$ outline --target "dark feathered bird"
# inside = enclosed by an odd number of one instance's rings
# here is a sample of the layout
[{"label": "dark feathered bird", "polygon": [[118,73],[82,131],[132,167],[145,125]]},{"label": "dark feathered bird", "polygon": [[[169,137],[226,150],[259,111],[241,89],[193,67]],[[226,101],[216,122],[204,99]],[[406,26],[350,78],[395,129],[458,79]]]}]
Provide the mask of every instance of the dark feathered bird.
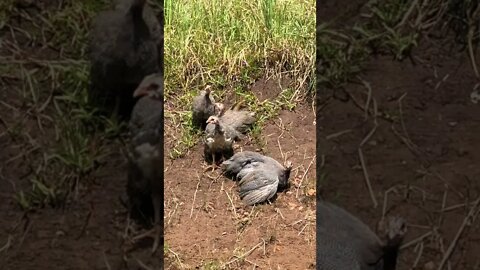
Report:
[{"label": "dark feathered bird", "polygon": [[162,71],[163,58],[161,54],[163,43],[163,31],[152,9],[146,4],[146,0],[118,0],[115,8],[98,14],[94,21],[92,31],[90,35],[89,56],[91,63],[89,97],[90,102],[98,108],[101,113],[108,115],[117,114],[123,119],[128,119],[135,101],[132,97],[133,92],[146,75]]},{"label": "dark feathered bird", "polygon": [[137,240],[153,233],[154,241],[152,252],[155,252],[159,244],[161,235],[163,235],[162,227],[163,179],[163,157],[164,155],[163,144],[163,79],[161,74],[154,74],[145,78],[133,95],[140,98],[132,111],[132,117],[129,124],[131,138],[128,151],[129,155],[129,166],[127,188],[131,213],[137,216],[149,216],[149,209],[153,208],[154,224],[154,229],[143,235],[138,236],[133,239]]},{"label": "dark feathered bird", "polygon": [[219,103],[215,103],[215,101],[212,95],[211,87],[209,84],[204,90],[200,91],[199,95],[195,96],[193,100],[192,107],[192,125],[197,128],[205,129],[207,124],[206,122],[210,116],[219,115],[224,108],[223,104]]},{"label": "dark feathered bird", "polygon": [[317,256],[317,269],[330,270],[395,270],[399,248],[407,231],[405,220],[399,217],[391,217],[382,225],[383,236],[384,240],[380,240],[376,234],[371,231],[367,225],[362,222],[357,218],[338,206],[322,201],[317,201],[317,239],[318,239],[316,248]]},{"label": "dark feathered bird", "polygon": [[231,109],[227,110],[222,110],[220,114],[220,118],[223,123],[237,131],[240,134],[235,138],[236,140],[242,137],[241,135],[247,132],[248,128],[252,126],[256,120],[255,113],[245,110],[240,110],[244,102],[239,102],[233,105]]},{"label": "dark feathered bird", "polygon": [[277,161],[271,157],[265,156],[255,152],[247,151],[237,153],[227,160],[222,163],[222,166],[225,174],[232,176],[239,180],[240,193],[240,197],[246,205],[251,205],[267,201],[273,197],[277,191],[287,187],[288,181],[292,167],[292,163],[288,161],[284,167]]}]

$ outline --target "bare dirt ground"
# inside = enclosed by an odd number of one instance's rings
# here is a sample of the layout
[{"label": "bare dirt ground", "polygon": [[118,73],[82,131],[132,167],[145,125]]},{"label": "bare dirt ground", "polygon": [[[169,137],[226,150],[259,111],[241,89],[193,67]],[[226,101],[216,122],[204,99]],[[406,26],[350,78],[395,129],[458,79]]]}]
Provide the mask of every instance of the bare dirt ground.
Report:
[{"label": "bare dirt ground", "polygon": [[[366,115],[365,110],[368,98],[368,90],[363,84],[349,84],[344,91],[337,92],[336,99],[328,89],[322,93],[317,125],[320,151],[319,162],[325,165],[320,169],[323,176],[320,192],[324,198],[345,208],[365,222],[373,229],[381,218],[384,206],[387,215],[401,215],[407,219],[409,231],[400,254],[398,269],[436,269],[445,260],[445,269],[479,269],[480,265],[480,221],[470,219],[480,212],[473,204],[480,199],[480,155],[477,150],[480,146],[478,135],[480,131],[479,105],[471,102],[470,95],[477,83],[468,55],[433,40],[425,40],[413,53],[414,64],[410,61],[397,62],[386,56],[372,57],[361,77],[371,85],[370,114]],[[365,180],[366,171],[377,203],[375,207]],[[364,166],[360,160],[358,150],[363,140]],[[376,117],[372,110],[374,101],[378,107]],[[322,12],[334,12],[334,5]]]},{"label": "bare dirt ground", "polygon": [[[219,170],[204,174],[203,145],[199,142],[185,157],[174,160],[166,159],[165,188],[165,243],[169,250],[166,260],[166,269],[219,269],[223,266],[227,269],[250,269],[256,267],[260,269],[314,269],[315,257],[315,212],[314,193],[307,193],[315,188],[315,130],[313,109],[310,102],[303,101],[292,111],[284,110],[266,124],[262,131],[263,145],[256,144],[250,138],[240,142],[238,151],[247,150],[254,151],[259,150],[283,163],[284,157],[293,162],[294,166],[290,179],[291,187],[284,192],[280,192],[272,204],[264,204],[251,207],[243,205],[239,198],[235,182],[221,175]],[[260,100],[277,97],[281,90],[275,80],[269,81],[259,80],[251,89]]]},{"label": "bare dirt ground", "polygon": [[[45,155],[52,153],[52,148],[56,139],[55,123],[52,118],[54,109],[52,98],[59,93],[62,85],[54,85],[48,75],[41,81],[33,86],[38,93],[38,103],[33,103],[29,98],[29,89],[21,72],[20,65],[28,72],[49,72],[49,64],[66,65],[61,49],[53,48],[49,41],[55,33],[45,32],[44,40],[33,38],[39,29],[49,24],[41,18],[51,13],[62,12],[60,1],[54,3],[38,1],[39,7],[18,7],[21,13],[0,30],[0,54],[2,70],[0,77],[0,230],[0,269],[161,269],[162,249],[152,256],[150,252],[151,242],[141,243],[134,247],[124,240],[127,223],[127,213],[125,207],[119,202],[119,196],[125,195],[126,173],[126,161],[120,150],[121,146],[115,141],[108,142],[105,147],[110,148],[108,156],[100,160],[101,165],[83,182],[63,207],[51,208],[48,204],[43,208],[25,212],[19,206],[13,197],[23,190],[29,190]],[[95,139],[88,147],[94,148],[99,147]]]}]

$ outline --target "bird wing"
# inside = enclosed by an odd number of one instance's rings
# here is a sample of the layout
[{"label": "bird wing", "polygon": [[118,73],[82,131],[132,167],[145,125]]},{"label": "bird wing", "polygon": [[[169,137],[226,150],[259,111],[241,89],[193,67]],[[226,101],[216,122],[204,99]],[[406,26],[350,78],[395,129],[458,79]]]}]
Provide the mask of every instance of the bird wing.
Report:
[{"label": "bird wing", "polygon": [[250,125],[252,125],[255,121],[254,112],[244,111],[227,110],[221,117],[221,118],[225,124],[236,130],[241,133],[245,133]]},{"label": "bird wing", "polygon": [[258,153],[250,151],[246,151],[242,152],[239,152],[234,155],[229,159],[223,162],[222,165],[224,171],[228,174],[237,175],[242,169],[244,167],[248,164],[255,162],[262,162],[265,158],[264,156]]},{"label": "bird wing", "polygon": [[333,204],[324,202],[317,204],[317,217],[319,220],[319,226],[323,228],[331,234],[336,235],[336,239],[341,242],[348,242],[350,247],[354,250],[363,266],[370,265],[376,263],[383,254],[380,241],[375,233],[364,223],[359,219],[348,212],[344,209]]},{"label": "bird wing", "polygon": [[254,170],[244,176],[239,183],[240,189],[240,197],[244,202],[245,204],[250,205],[263,202],[273,197],[277,191],[279,181],[278,176],[272,175],[258,167]]}]

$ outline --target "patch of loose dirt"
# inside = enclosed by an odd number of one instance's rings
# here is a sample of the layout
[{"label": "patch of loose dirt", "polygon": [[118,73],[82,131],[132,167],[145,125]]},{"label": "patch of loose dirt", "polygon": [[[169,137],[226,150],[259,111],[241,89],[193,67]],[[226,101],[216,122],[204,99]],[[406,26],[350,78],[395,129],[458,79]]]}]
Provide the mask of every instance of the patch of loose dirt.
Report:
[{"label": "patch of loose dirt", "polygon": [[[186,157],[175,160],[166,160],[165,187],[165,243],[171,251],[166,259],[166,269],[178,269],[178,259],[190,267],[201,267],[215,261],[220,265],[230,262],[229,267],[233,269],[245,269],[256,265],[263,269],[314,269],[315,231],[314,232],[315,211],[314,195],[306,196],[306,191],[315,187],[315,130],[313,113],[310,106],[300,103],[295,112],[281,111],[278,117],[267,123],[262,132],[263,142],[261,146],[253,144],[250,139],[240,142],[238,151],[262,148],[263,153],[283,162],[282,154],[295,165],[290,178],[291,187],[284,192],[279,193],[277,198],[271,205],[267,204],[250,207],[243,205],[239,198],[235,182],[220,175],[220,171],[204,174],[203,145],[197,144]],[[266,95],[280,92],[278,84],[261,82],[261,86],[253,86]],[[245,255],[245,260],[235,260],[236,256]]]},{"label": "patch of loose dirt", "polygon": [[[327,99],[328,91],[322,93],[323,107],[318,113],[318,128],[319,151],[324,156],[325,164],[321,171],[327,175],[320,192],[324,198],[340,205],[356,215],[373,229],[382,216],[382,209],[386,201],[387,215],[401,215],[407,219],[409,231],[404,244],[430,232],[421,245],[412,245],[401,251],[398,269],[411,269],[418,256],[417,269],[424,269],[424,265],[432,262],[437,268],[471,208],[463,206],[480,198],[480,151],[480,140],[478,136],[480,130],[479,105],[470,102],[470,94],[477,82],[466,54],[447,50],[426,42],[422,47],[414,51],[415,66],[410,61],[394,62],[386,57],[372,58],[362,78],[371,84],[372,92],[370,106],[376,101],[379,114],[376,118],[379,127],[362,148],[369,177],[379,207],[374,208],[366,183],[358,152],[359,145],[374,127],[374,117],[370,114],[366,119],[364,110],[357,105],[365,106],[367,99],[367,90],[363,85],[351,84],[345,88],[354,96],[359,105],[351,99],[346,102],[335,99]],[[477,255],[480,251],[480,221],[478,218],[465,228],[450,258],[451,269],[477,269],[480,262]],[[385,193],[392,188],[396,188],[397,192]],[[459,206],[450,210],[443,210],[454,206]],[[392,126],[392,118],[397,120]]]}]

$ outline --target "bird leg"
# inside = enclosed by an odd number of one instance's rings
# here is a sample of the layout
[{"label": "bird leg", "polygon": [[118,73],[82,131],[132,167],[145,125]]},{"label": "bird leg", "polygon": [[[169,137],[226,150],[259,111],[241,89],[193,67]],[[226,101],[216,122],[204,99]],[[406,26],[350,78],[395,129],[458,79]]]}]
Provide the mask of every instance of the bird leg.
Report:
[{"label": "bird leg", "polygon": [[160,238],[162,234],[162,228],[160,222],[160,214],[161,200],[160,196],[156,195],[152,195],[152,199],[154,208],[154,228],[148,231],[133,238],[133,241],[137,241],[144,238],[149,237],[150,237],[154,239],[153,247],[152,248],[152,255],[157,250],[160,240]]},{"label": "bird leg", "polygon": [[215,154],[212,154],[212,164],[207,166],[205,170],[203,171],[206,172],[209,170],[215,171],[218,167],[216,163],[215,156]]}]

